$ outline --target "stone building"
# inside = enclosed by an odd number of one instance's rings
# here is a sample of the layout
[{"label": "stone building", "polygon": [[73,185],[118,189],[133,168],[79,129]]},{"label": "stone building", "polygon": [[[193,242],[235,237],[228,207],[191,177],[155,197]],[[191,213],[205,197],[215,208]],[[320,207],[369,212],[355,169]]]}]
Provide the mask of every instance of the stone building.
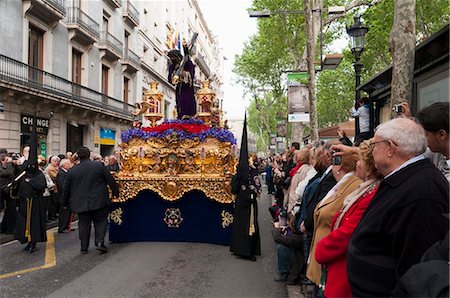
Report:
[{"label": "stone building", "polygon": [[132,121],[131,112],[135,103],[141,101],[150,81],[157,81],[165,99],[163,111],[167,119],[173,118],[175,100],[174,88],[167,80],[169,60],[166,54],[169,49],[168,40],[173,40],[175,31],[188,40],[193,32],[198,32],[199,36],[192,59],[197,66],[196,83],[203,79],[210,79],[220,99],[223,93],[220,89],[222,84],[221,70],[222,60],[219,47],[210,32],[196,0],[177,1],[87,0],[1,0],[0,5],[0,100],[4,106],[4,112],[0,112],[0,147],[16,153],[28,143],[32,124],[36,114],[39,137],[39,152],[47,156],[72,151],[83,145],[102,155],[112,154],[120,142],[120,133],[130,127]]}]

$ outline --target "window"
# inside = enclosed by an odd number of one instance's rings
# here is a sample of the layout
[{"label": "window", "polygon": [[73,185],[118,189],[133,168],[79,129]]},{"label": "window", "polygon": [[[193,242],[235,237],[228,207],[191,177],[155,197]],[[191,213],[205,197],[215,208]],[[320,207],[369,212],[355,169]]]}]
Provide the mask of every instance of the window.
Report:
[{"label": "window", "polygon": [[73,49],[72,52],[72,82],[79,84],[81,84],[81,64],[82,54],[80,51]]},{"label": "window", "polygon": [[128,104],[129,100],[129,79],[125,77],[124,78],[123,95],[123,100],[124,104]]},{"label": "window", "polygon": [[124,53],[126,57],[128,55],[129,43],[129,38],[130,34],[129,32],[125,30],[124,33]]},{"label": "window", "polygon": [[164,115],[165,119],[169,119],[169,114],[170,102],[166,100],[164,100]]},{"label": "window", "polygon": [[102,65],[102,92],[104,95],[108,95],[108,82],[109,68],[104,65]]},{"label": "window", "polygon": [[[43,38],[44,32],[31,25],[30,24],[29,31],[29,36],[28,63],[29,65],[41,70],[43,69]],[[42,74],[40,71],[30,68],[29,71],[30,78],[35,81],[42,81]]]},{"label": "window", "polygon": [[109,32],[109,18],[105,15],[103,15],[102,31],[107,32]]}]

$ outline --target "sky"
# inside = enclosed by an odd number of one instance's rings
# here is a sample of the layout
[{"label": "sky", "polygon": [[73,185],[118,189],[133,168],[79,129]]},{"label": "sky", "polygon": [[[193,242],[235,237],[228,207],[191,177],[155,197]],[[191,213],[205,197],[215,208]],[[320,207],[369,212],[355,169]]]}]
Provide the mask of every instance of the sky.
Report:
[{"label": "sky", "polygon": [[244,109],[249,106],[249,101],[244,99],[242,86],[234,82],[236,77],[232,72],[235,55],[241,53],[245,43],[251,36],[257,32],[257,20],[248,16],[247,10],[252,4],[252,0],[198,0],[203,15],[212,34],[217,36],[220,45],[223,49],[223,54],[227,59],[224,63],[224,84],[223,88],[224,92],[224,99],[223,106],[225,113],[224,119],[244,119]]}]

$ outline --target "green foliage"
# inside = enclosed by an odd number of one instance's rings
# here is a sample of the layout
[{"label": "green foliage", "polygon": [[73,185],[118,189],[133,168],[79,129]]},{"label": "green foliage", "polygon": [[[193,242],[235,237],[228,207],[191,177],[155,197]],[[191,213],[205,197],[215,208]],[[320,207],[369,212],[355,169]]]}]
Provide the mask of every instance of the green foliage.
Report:
[{"label": "green foliage", "polygon": [[[292,70],[298,67],[306,44],[304,18],[302,14],[279,14],[270,18],[258,19],[258,33],[247,42],[241,54],[236,56],[234,71],[239,77],[238,81],[254,99],[251,103],[249,109],[249,129],[265,141],[259,140],[258,146],[268,145],[270,133],[275,133],[277,120],[286,120],[287,109],[286,86],[282,79],[286,70]],[[348,12],[346,16],[323,28],[323,45],[324,53],[331,51],[329,47],[333,41],[347,36],[345,26],[353,24],[353,14],[360,13],[364,22],[369,25],[369,31],[366,37],[366,45],[361,60],[363,64],[362,82],[366,81],[391,64],[392,59],[389,50],[389,38],[394,16],[394,0],[377,1],[365,1],[376,5],[358,7]],[[344,59],[336,70],[319,72],[317,76],[317,104],[319,128],[349,120],[349,111],[354,104],[355,94],[355,76],[353,66],[354,57],[349,49],[344,49]],[[448,0],[416,0],[416,33],[419,41],[437,31],[447,24],[450,16],[450,5]],[[292,11],[303,10],[303,0],[254,0],[251,10]],[[324,7],[349,4],[352,0],[324,0]],[[256,90],[261,87],[270,88],[272,92],[262,95]],[[319,47],[317,51],[318,58],[320,54]],[[324,20],[328,17],[324,15]]]},{"label": "green foliage", "polygon": [[[251,101],[248,111],[248,129],[259,137],[257,144],[258,151],[266,150],[269,143],[271,134],[276,134],[276,125],[278,121],[286,121],[285,116],[287,113],[287,100],[286,96],[283,96],[277,100],[274,100],[271,93],[267,93]],[[268,125],[269,130],[266,129]]]},{"label": "green foliage", "polygon": [[353,106],[355,99],[355,79],[353,70],[350,59],[344,59],[336,70],[323,70],[318,77],[317,86],[317,99],[318,121],[319,127],[325,127],[349,120],[351,107]]}]

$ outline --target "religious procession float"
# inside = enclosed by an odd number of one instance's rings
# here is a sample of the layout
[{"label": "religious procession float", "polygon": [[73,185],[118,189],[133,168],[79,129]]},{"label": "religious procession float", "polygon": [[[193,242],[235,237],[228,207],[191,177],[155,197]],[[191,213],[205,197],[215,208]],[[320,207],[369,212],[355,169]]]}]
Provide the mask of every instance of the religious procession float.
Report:
[{"label": "religious procession float", "polygon": [[234,136],[224,125],[215,92],[209,88],[209,81],[202,81],[202,88],[195,93],[197,113],[193,118],[185,120],[166,120],[157,126],[157,122],[163,119],[162,109],[163,95],[157,88],[158,83],[150,83],[150,89],[144,96],[143,101],[137,108],[135,115],[141,115],[151,123],[148,127],[141,127],[138,120],[134,123],[134,127],[121,134],[120,170],[116,175],[121,195],[113,200],[111,207],[109,237],[112,242],[151,241],[181,241],[215,243],[228,245],[230,239],[234,197],[231,192],[231,179],[236,170],[237,162],[236,141]]}]

